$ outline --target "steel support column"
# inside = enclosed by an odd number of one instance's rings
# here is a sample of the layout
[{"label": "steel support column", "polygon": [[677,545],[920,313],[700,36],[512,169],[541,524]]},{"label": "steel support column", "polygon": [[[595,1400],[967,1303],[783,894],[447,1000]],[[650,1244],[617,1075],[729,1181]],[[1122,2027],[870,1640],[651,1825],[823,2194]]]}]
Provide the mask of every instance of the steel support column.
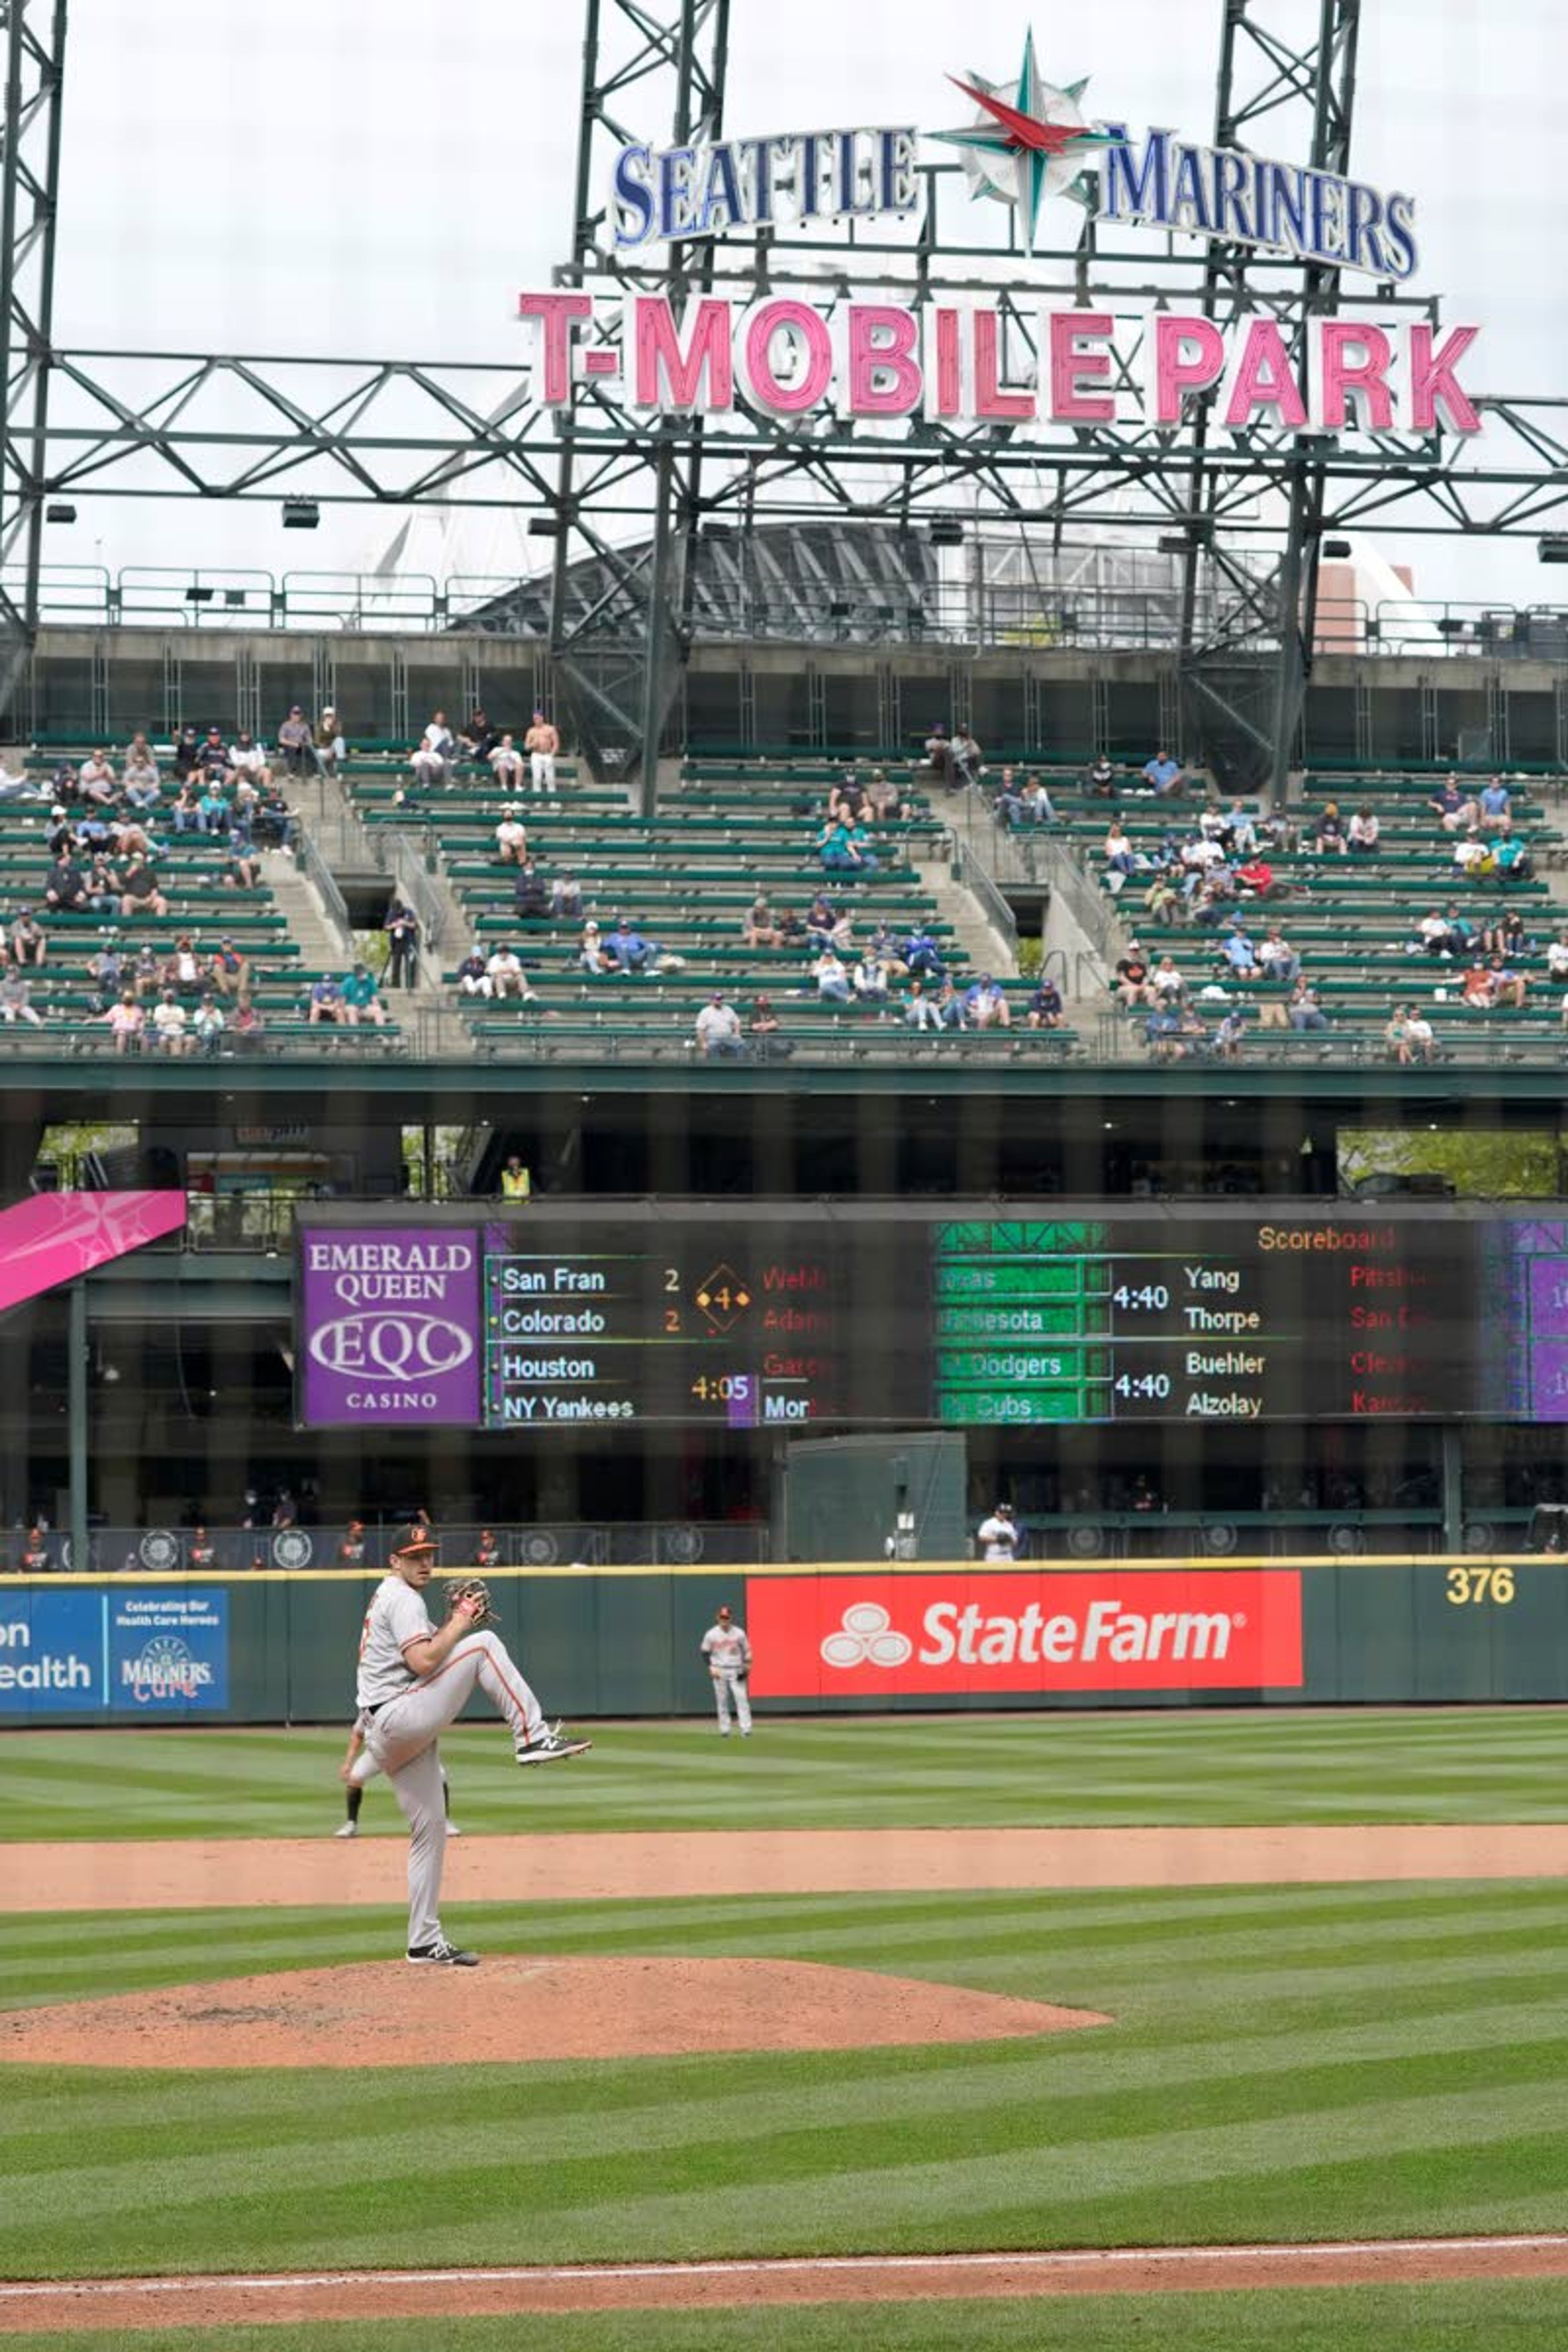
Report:
[{"label": "steel support column", "polygon": [[46,476],[63,69],[68,0],[0,0],[0,24],[5,45],[4,113],[0,131],[0,385],[4,385],[0,436],[0,566],[23,565],[20,586],[0,580],[0,714],[8,708],[37,633]]}]

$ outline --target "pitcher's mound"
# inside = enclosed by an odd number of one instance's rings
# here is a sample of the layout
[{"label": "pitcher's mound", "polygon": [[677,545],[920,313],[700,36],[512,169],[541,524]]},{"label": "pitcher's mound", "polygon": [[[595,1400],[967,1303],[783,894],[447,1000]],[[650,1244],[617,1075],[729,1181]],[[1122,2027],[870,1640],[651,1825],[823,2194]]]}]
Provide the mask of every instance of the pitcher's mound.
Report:
[{"label": "pitcher's mound", "polygon": [[1037,2036],[1112,2021],[1105,2016],[956,1987],[797,1962],[743,1958],[559,1958],[494,1955],[471,1973],[384,1963],[249,1977],[0,2015],[0,2060],[60,2065],[202,2068],[407,2066],[416,2050],[424,2061],[512,2063],[742,2051],[846,2049]]}]

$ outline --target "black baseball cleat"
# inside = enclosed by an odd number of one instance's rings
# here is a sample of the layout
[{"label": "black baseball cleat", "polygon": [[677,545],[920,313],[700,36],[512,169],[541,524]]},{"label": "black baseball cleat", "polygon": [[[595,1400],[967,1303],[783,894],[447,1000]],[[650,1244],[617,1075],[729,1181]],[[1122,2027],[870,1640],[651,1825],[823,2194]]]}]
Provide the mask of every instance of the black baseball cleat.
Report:
[{"label": "black baseball cleat", "polygon": [[521,1767],[573,1757],[588,1751],[593,1744],[589,1739],[570,1736],[563,1723],[558,1723],[552,1727],[546,1727],[537,1738],[516,1750],[516,1761]]},{"label": "black baseball cleat", "polygon": [[405,1957],[409,1965],[429,1965],[469,1968],[479,1965],[479,1956],[476,1953],[459,1948],[442,1939],[428,1945],[408,1948]]}]

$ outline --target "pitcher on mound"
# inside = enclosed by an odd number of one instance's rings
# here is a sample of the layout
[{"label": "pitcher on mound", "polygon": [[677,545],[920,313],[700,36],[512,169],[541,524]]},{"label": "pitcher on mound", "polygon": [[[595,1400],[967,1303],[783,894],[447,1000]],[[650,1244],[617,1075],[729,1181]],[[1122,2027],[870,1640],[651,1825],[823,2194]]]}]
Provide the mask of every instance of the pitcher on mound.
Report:
[{"label": "pitcher on mound", "polygon": [[344,1781],[362,1788],[377,1771],[385,1773],[410,1827],[407,1960],[416,1965],[475,1966],[479,1955],[451,1946],[441,1930],[438,1909],[447,1830],[437,1735],[457,1718],[476,1686],[483,1689],[511,1729],[517,1762],[528,1767],[584,1753],[593,1744],[546,1722],[538,1701],[500,1638],[481,1627],[489,1601],[481,1585],[454,1587],[447,1620],[437,1631],[421,1597],[434,1572],[437,1545],[432,1533],[416,1528],[392,1554],[390,1569],[373,1598],[363,1626],[356,1693],[365,1740],[361,1755],[340,1769]]}]

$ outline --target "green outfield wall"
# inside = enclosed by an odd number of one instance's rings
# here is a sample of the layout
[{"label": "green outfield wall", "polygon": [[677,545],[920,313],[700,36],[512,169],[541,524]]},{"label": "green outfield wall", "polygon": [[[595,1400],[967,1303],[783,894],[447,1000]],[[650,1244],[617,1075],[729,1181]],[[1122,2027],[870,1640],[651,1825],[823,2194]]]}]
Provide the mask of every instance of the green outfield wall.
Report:
[{"label": "green outfield wall", "polygon": [[[1568,1696],[1568,1558],[1440,1557],[1063,1563],[514,1570],[491,1574],[500,1633],[551,1710],[574,1718],[702,1714],[712,1698],[698,1644],[723,1600],[751,1630],[753,1702],[784,1712],[1564,1700]],[[8,1580],[0,1588],[0,1725],[319,1722],[350,1717],[360,1627],[375,1580],[355,1571],[272,1571],[229,1577]]]}]

